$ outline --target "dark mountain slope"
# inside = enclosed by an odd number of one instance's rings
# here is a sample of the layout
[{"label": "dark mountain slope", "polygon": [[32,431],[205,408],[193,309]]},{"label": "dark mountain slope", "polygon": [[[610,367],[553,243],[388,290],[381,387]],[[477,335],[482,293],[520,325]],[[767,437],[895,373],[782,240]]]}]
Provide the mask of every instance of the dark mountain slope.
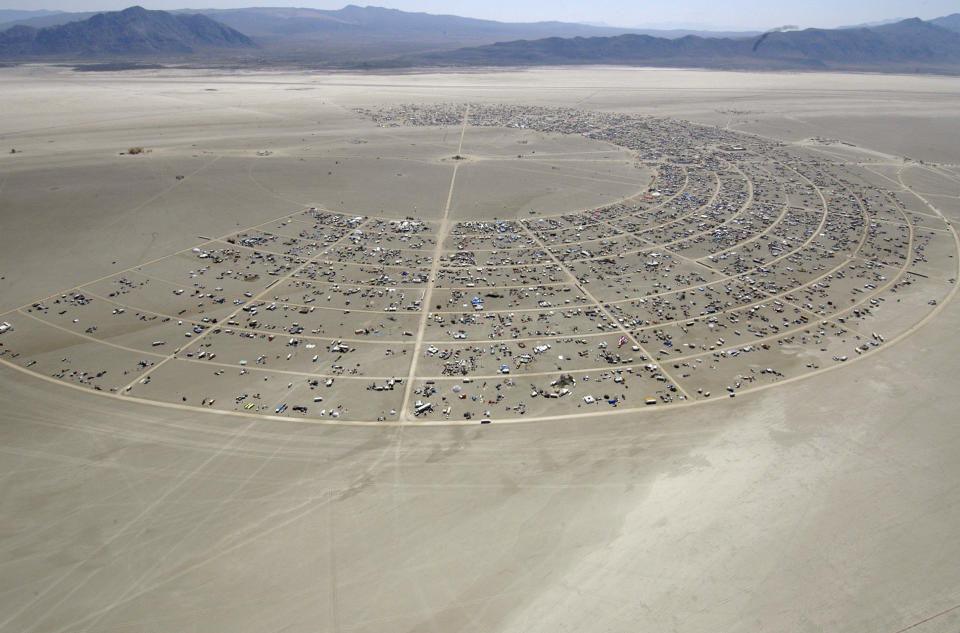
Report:
[{"label": "dark mountain slope", "polygon": [[770,34],[757,49],[756,54],[764,58],[814,59],[826,62],[873,64],[929,62],[960,63],[960,34],[924,21],[914,18],[892,24],[863,29],[834,30],[812,29],[800,31]]},{"label": "dark mountain slope", "polygon": [[0,33],[0,55],[10,57],[77,56],[130,56],[186,54],[212,48],[248,48],[256,46],[248,37],[203,15],[175,15],[162,11],[149,11],[140,7],[132,7],[122,11],[97,14],[85,20],[39,29],[20,25]]},{"label": "dark mountain slope", "polygon": [[960,32],[960,13],[955,13],[950,15],[934,19],[927,21],[933,24],[953,31]]}]

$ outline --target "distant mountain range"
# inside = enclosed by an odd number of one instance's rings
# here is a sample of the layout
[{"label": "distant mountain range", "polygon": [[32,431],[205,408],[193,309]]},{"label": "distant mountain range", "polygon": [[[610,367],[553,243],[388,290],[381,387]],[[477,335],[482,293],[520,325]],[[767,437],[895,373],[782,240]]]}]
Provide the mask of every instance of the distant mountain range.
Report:
[{"label": "distant mountain range", "polygon": [[36,10],[22,10],[0,9],[0,23],[4,23],[34,18],[61,13],[60,11]]},{"label": "distant mountain range", "polygon": [[[348,5],[339,10],[281,7],[259,7],[228,9],[183,9],[170,12],[203,14],[255,38],[328,36],[346,33],[382,37],[415,36],[420,42],[427,35],[436,41],[453,40],[460,44],[472,42],[488,43],[513,39],[533,39],[546,37],[607,36],[629,33],[647,34],[670,38],[694,34],[724,37],[759,35],[759,31],[722,31],[692,28],[616,27],[603,24],[568,23],[560,22],[508,23],[455,16],[407,12],[379,7]],[[29,11],[0,10],[0,31],[18,25],[40,28],[86,19],[93,16],[95,12]]]},{"label": "distant mountain range", "polygon": [[121,11],[96,14],[85,20],[42,28],[18,25],[0,33],[0,57],[70,56],[88,57],[178,55],[195,53],[217,48],[255,48],[255,43],[245,35],[202,15],[176,15],[162,11],[152,11],[136,6]]},{"label": "distant mountain range", "polygon": [[960,13],[927,22],[915,18],[869,28],[841,29],[813,29],[768,33],[753,38],[710,38],[691,36],[674,39],[628,34],[613,37],[571,38],[553,38],[505,42],[407,58],[404,62],[411,65],[460,66],[492,66],[602,64],[708,67],[712,68],[845,69],[960,72]]},{"label": "distant mountain range", "polygon": [[24,12],[0,13],[19,18],[13,27],[0,26],[0,60],[68,58],[151,61],[158,57],[176,55],[259,64],[293,64],[333,68],[389,68],[423,66],[502,66],[608,64],[745,69],[830,69],[960,73],[960,13],[928,21],[916,19],[843,29],[812,29],[762,33],[712,33],[636,32],[604,26],[556,22],[512,23],[350,5],[337,11],[288,8],[258,8],[164,12],[132,7],[124,11],[90,14],[50,13],[23,17]]},{"label": "distant mountain range", "polygon": [[264,48],[285,59],[296,61],[318,56],[329,60],[352,61],[411,53],[454,49],[467,46],[490,44],[498,41],[549,37],[602,36],[620,35],[630,30],[559,22],[507,23],[454,16],[407,12],[377,7],[349,5],[339,10],[325,10],[293,8],[251,8],[201,11],[203,14],[251,36]]},{"label": "distant mountain range", "polygon": [[[626,33],[651,34],[667,38],[694,34],[720,36],[747,36],[760,34],[752,32],[711,33],[704,31],[634,29],[560,22],[508,23],[455,16],[405,12],[377,7],[349,5],[339,10],[322,10],[305,8],[265,7],[230,9],[180,10],[170,12],[177,15],[201,14],[247,35],[259,45],[262,55],[277,61],[308,63],[321,62],[334,65],[408,54],[416,54],[490,44],[500,41],[554,37],[579,37],[613,36]],[[0,32],[18,26],[42,28],[85,20],[97,14],[54,12],[40,15],[12,15],[5,24],[0,13]],[[34,12],[12,12],[22,14]]]}]

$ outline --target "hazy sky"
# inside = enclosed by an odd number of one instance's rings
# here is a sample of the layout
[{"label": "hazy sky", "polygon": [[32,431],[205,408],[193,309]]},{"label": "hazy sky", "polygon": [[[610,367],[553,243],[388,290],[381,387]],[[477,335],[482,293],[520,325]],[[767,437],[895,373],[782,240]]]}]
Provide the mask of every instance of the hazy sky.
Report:
[{"label": "hazy sky", "polygon": [[[614,0],[271,0],[197,0],[195,5],[182,0],[141,0],[139,4],[149,9],[204,8],[225,8],[243,6],[297,6],[336,10],[348,3],[389,7],[410,11],[450,14],[507,21],[529,21],[552,20],[584,22],[603,22],[618,26],[685,23],[721,28],[765,29],[788,24],[804,27],[831,27],[904,17],[932,18],[960,11],[960,0]],[[114,10],[137,4],[137,0],[0,0],[0,9],[57,9],[71,11]]]}]

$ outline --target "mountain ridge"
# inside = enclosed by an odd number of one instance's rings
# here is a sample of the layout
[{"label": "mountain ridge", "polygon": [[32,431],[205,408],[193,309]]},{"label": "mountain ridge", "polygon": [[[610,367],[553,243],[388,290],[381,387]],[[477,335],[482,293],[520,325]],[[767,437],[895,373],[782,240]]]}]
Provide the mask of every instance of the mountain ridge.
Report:
[{"label": "mountain ridge", "polygon": [[960,12],[948,15],[927,21],[941,27],[958,32],[960,32]]},{"label": "mountain ridge", "polygon": [[[258,40],[278,36],[302,36],[346,29],[378,37],[418,34],[440,40],[458,36],[489,43],[515,39],[532,39],[549,36],[597,36],[627,33],[647,33],[669,38],[692,34],[723,36],[744,36],[759,35],[758,31],[712,31],[701,29],[662,29],[639,27],[618,27],[606,25],[549,21],[510,23],[444,14],[432,14],[421,12],[409,12],[373,6],[347,5],[340,9],[332,10],[290,7],[253,7],[226,9],[181,9],[168,11],[175,14],[188,13],[200,13]],[[95,13],[60,13],[0,22],[0,31],[18,25],[39,27],[53,26],[92,17]]]},{"label": "mountain ridge", "polygon": [[[149,61],[158,56],[183,55],[208,61],[264,65],[294,65],[317,68],[370,69],[597,64],[765,70],[860,70],[886,72],[928,72],[960,74],[960,13],[925,21],[916,18],[855,28],[790,30],[724,37],[687,34],[676,38],[581,24],[555,22],[509,23],[349,4],[339,10],[281,7],[163,11],[149,11],[140,7],[92,15],[86,19],[38,29],[21,24],[0,32],[0,60],[49,57]],[[65,14],[50,14],[30,20],[67,20]]]},{"label": "mountain ridge", "polygon": [[241,33],[202,15],[176,15],[163,11],[153,11],[136,6],[116,12],[98,13],[84,20],[42,28],[18,25],[0,33],[0,56],[15,57],[75,56],[88,57],[138,55],[151,55],[191,54],[201,50],[220,48],[255,48],[254,42]]},{"label": "mountain ridge", "polygon": [[659,65],[688,65],[714,67],[768,67],[801,69],[843,67],[879,68],[919,64],[924,66],[960,69],[960,32],[915,17],[895,23],[856,29],[812,29],[766,33],[757,38],[707,38],[691,36],[670,40],[642,35],[627,34],[613,37],[578,38],[547,38],[540,40],[520,40],[420,56],[405,61],[412,65],[445,66],[469,65],[506,66],[578,64]]}]

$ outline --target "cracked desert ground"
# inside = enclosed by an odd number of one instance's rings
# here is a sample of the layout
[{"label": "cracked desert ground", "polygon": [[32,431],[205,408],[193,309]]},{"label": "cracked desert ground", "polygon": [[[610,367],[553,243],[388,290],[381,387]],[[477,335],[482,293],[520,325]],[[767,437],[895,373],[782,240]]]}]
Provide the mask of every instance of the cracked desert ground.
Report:
[{"label": "cracked desert ground", "polygon": [[[593,68],[390,75],[178,70],[78,73],[62,67],[27,65],[0,69],[0,320],[13,325],[0,339],[0,632],[608,631],[755,631],[954,632],[960,629],[960,417],[956,222],[960,220],[960,81],[949,77]],[[469,237],[490,257],[532,257],[523,273],[561,275],[529,283],[567,293],[653,360],[678,390],[658,390],[650,376],[575,366],[580,385],[566,399],[529,398],[530,413],[491,404],[490,425],[465,416],[459,395],[498,374],[482,362],[475,383],[448,377],[430,351],[443,334],[427,312],[447,301],[453,281],[438,276]],[[773,252],[829,253],[821,269],[758,267],[721,277],[702,241],[662,238],[663,252],[650,253],[666,228],[631,229],[644,211],[577,226],[584,209],[612,209],[666,183],[664,165],[637,165],[627,149],[588,138],[468,125],[485,104],[655,117],[740,136],[755,163],[725,146],[715,177],[685,178],[675,195],[739,199],[742,206],[692,218],[705,236],[738,222],[765,200],[778,209],[761,232],[783,239]],[[653,347],[669,326],[637,317],[637,328],[615,323],[629,287],[582,282],[586,264],[566,257],[581,239],[654,263],[651,281],[668,259],[677,274],[698,271],[708,289],[769,274],[765,293],[720,310],[732,329],[753,326],[743,311],[754,303],[765,324],[795,310],[790,356],[808,361],[785,363],[770,333],[779,378],[747,372],[756,350],[716,362],[751,377],[734,399],[723,388],[678,361],[714,363],[712,314],[678,319],[672,340],[690,337],[689,354]],[[347,341],[360,374],[338,373],[331,386],[303,384],[313,367],[301,348],[255,363],[257,341],[233,340],[189,310],[186,276],[226,252],[288,264],[262,276],[218,272],[222,293],[262,306],[259,325],[229,303],[202,308],[251,334],[276,326],[283,346],[292,319],[313,322],[323,345],[374,332],[383,339]],[[345,303],[338,284],[317,311],[276,294],[300,292],[304,274],[331,267],[349,287],[351,266],[368,274],[367,252],[352,248],[382,217],[423,221],[422,245],[391,251],[424,285],[410,286],[396,314],[374,292],[364,307]],[[443,126],[379,126],[363,112],[444,105],[456,117]],[[496,217],[508,223],[521,247],[471,235],[463,221]],[[630,399],[583,405],[591,383],[626,375]],[[450,397],[453,416],[411,413],[426,380]],[[831,205],[843,202],[858,219],[844,239],[828,245]],[[794,175],[763,153],[775,149],[830,161]],[[549,337],[562,363],[580,363],[573,337],[535,332],[526,350]],[[574,239],[552,243],[534,221],[563,216]],[[560,375],[538,359],[509,375],[527,392],[524,375]],[[265,395],[252,413],[233,397],[254,380]],[[364,390],[371,378],[400,377],[398,390]],[[760,237],[743,235],[715,253],[730,253]],[[311,407],[303,416],[275,405],[301,401]],[[825,285],[812,270],[847,271]],[[804,218],[825,231],[800,235]],[[590,345],[612,335],[582,334]],[[297,242],[315,231],[326,241]]]}]

